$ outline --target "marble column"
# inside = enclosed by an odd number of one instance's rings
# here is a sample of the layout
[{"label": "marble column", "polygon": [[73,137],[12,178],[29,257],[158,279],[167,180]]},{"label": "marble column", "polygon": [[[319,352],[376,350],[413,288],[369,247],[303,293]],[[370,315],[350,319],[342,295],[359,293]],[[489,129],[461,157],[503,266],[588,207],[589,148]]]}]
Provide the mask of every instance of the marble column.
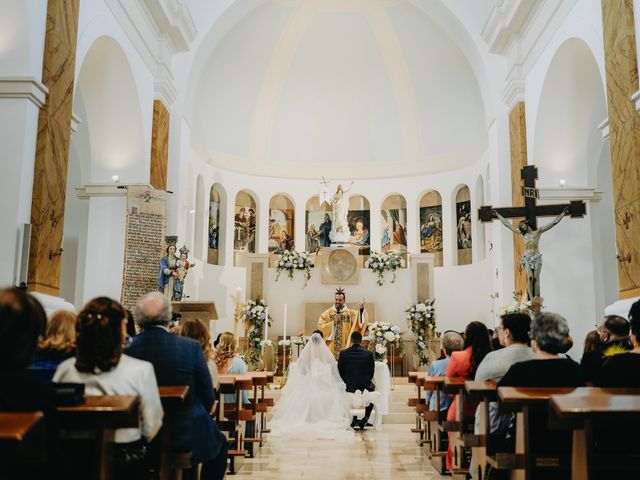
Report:
[{"label": "marble column", "polygon": [[[521,170],[527,163],[526,123],[524,102],[520,101],[514,107],[509,114],[509,127],[512,193],[512,206],[524,206],[524,198],[521,193]],[[523,253],[524,245],[520,236],[513,234],[514,259],[514,290],[518,297],[526,291],[526,276],[520,264],[520,259]],[[520,220],[514,220],[513,224],[517,226]]]},{"label": "marble column", "polygon": [[29,259],[28,282],[28,290],[37,292],[57,296],[59,291],[65,199],[71,123],[79,7],[79,0],[70,0],[62,2],[48,2],[42,76],[42,81],[49,91],[46,103],[40,110],[38,125],[31,210],[32,233]]},{"label": "marble column", "polygon": [[153,113],[151,151],[150,176],[150,184],[155,188],[159,190],[167,190],[168,151],[169,135],[170,113],[160,100],[154,100]]},{"label": "marble column", "polygon": [[618,271],[620,298],[628,298],[640,295],[640,117],[631,98],[638,90],[638,70],[633,5],[632,0],[602,0],[602,11],[610,139],[616,232],[616,242],[618,258]]}]

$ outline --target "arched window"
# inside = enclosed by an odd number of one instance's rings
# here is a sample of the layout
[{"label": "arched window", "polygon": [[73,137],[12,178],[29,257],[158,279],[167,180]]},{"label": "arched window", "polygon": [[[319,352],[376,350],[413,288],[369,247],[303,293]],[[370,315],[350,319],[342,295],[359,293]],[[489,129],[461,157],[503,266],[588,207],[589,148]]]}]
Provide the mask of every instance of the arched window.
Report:
[{"label": "arched window", "polygon": [[218,184],[214,184],[211,188],[210,192],[209,207],[208,236],[208,264],[221,265],[225,257],[221,253],[224,247],[224,224],[222,220],[221,212],[224,211],[223,204],[224,189]]},{"label": "arched window", "polygon": [[464,185],[458,189],[455,197],[456,213],[457,258],[457,265],[466,265],[472,263],[472,229],[471,212],[470,191],[468,186]]},{"label": "arched window", "polygon": [[441,196],[438,191],[431,191],[424,194],[420,201],[420,229],[419,233],[421,253],[431,253],[435,255],[434,264],[435,268],[443,266],[443,233],[442,210],[442,201]]},{"label": "arched window", "polygon": [[281,254],[286,250],[294,250],[294,206],[292,201],[288,196],[281,194],[271,197],[269,208],[268,243],[268,251],[271,253]]},{"label": "arched window", "polygon": [[406,262],[407,246],[407,206],[405,197],[399,194],[393,194],[386,197],[382,204],[381,211],[381,250],[387,252],[392,252],[400,255],[404,257]]},{"label": "arched window", "polygon": [[239,191],[236,196],[234,214],[234,221],[235,225],[234,232],[234,250],[239,252],[256,253],[256,231],[257,213],[256,202],[252,194],[246,191]]}]

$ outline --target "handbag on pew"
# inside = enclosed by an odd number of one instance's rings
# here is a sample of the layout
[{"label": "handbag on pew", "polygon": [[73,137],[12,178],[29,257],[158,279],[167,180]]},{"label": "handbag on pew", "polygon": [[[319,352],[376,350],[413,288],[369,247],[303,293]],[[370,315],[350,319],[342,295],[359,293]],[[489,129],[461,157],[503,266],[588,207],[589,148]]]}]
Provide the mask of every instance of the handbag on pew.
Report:
[{"label": "handbag on pew", "polygon": [[55,406],[76,406],[84,402],[85,385],[81,383],[53,383],[54,397]]}]

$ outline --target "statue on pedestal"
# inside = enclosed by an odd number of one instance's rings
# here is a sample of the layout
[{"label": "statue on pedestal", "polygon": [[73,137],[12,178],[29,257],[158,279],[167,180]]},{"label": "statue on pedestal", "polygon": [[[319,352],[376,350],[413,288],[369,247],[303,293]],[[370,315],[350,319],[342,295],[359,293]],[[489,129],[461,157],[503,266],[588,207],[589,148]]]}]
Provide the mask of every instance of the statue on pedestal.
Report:
[{"label": "statue on pedestal", "polygon": [[342,184],[339,184],[331,200],[331,203],[333,211],[333,218],[331,231],[329,235],[330,240],[334,243],[348,243],[351,235],[348,223],[349,201],[347,194],[350,190],[353,183],[352,181],[348,189],[344,190]]}]

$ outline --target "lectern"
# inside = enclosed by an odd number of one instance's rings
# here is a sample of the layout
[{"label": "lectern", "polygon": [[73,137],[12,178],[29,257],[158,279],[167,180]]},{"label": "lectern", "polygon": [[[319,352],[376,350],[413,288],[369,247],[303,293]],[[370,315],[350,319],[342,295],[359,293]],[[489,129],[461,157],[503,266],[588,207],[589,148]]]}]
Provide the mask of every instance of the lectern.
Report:
[{"label": "lectern", "polygon": [[181,320],[197,317],[204,321],[209,327],[209,321],[218,319],[215,303],[212,301],[174,301],[171,302],[174,313],[181,313]]}]

